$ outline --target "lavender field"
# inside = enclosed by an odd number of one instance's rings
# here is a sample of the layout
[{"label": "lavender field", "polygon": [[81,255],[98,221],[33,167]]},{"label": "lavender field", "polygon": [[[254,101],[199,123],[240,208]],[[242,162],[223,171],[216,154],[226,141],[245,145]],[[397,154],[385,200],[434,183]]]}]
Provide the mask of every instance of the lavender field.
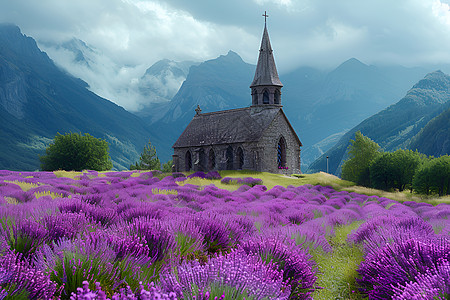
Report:
[{"label": "lavender field", "polygon": [[91,170],[81,173],[0,171],[0,299],[309,299],[450,299],[450,204],[434,205],[409,201],[403,203],[377,196],[368,196],[317,185],[276,185],[271,188],[255,174],[242,173],[240,178],[221,177],[217,172],[190,174],[176,173],[168,175],[157,172],[115,172],[99,173]]}]

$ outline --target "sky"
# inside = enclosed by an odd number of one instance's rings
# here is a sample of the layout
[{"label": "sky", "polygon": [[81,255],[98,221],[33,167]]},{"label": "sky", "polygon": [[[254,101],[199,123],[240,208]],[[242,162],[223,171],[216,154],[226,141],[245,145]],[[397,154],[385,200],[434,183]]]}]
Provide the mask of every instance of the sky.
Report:
[{"label": "sky", "polygon": [[[229,0],[225,1],[207,0],[168,0],[164,1],[144,0],[0,0],[0,22],[14,23],[20,27],[23,33],[36,39],[39,45],[57,63],[89,83],[92,90],[130,110],[137,110],[142,107],[134,86],[147,68],[157,61],[165,58],[177,61],[191,60],[200,62],[226,54],[230,50],[237,52],[247,63],[256,64],[264,23],[263,12],[268,11],[267,24],[278,70],[281,75],[301,66],[307,66],[330,69],[353,57],[367,64],[397,64],[407,66],[450,64],[450,0]],[[74,64],[69,54],[48,46],[68,41],[74,38],[81,40],[94,50],[95,67],[90,70]]]}]

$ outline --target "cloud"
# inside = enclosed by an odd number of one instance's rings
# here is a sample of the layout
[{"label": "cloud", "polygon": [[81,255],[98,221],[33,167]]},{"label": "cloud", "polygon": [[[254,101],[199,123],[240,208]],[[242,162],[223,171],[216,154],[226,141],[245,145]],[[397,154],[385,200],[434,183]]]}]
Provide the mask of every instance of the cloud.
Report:
[{"label": "cloud", "polygon": [[[91,87],[106,97],[129,109],[136,109],[140,104],[132,95],[125,92],[128,86],[129,90],[146,69],[160,59],[203,61],[214,58],[231,50],[240,54],[246,62],[255,64],[264,22],[262,15],[266,10],[270,16],[267,21],[278,69],[281,74],[303,65],[326,68],[334,67],[351,57],[355,57],[369,64],[399,64],[409,66],[450,63],[450,14],[448,1],[440,0],[352,0],[340,1],[318,0],[237,0],[221,1],[199,0],[188,1],[182,0],[84,0],[70,1],[48,0],[34,1],[26,0],[0,2],[0,22],[11,22],[19,25],[24,33],[37,39],[40,43],[61,43],[76,37],[97,49],[99,61],[90,75],[71,61],[68,53],[53,51],[50,56],[71,71],[90,83]],[[116,86],[123,86],[121,94],[115,90]]]}]

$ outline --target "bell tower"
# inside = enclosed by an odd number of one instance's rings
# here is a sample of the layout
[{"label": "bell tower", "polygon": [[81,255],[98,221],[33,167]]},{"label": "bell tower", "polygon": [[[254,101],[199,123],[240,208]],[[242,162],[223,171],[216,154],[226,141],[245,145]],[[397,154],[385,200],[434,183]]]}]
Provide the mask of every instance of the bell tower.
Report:
[{"label": "bell tower", "polygon": [[260,48],[258,61],[253,82],[250,86],[252,98],[252,106],[281,106],[281,89],[283,85],[280,80],[277,71],[268,33],[267,28],[267,23],[266,21],[268,16],[266,12],[263,16],[265,17],[265,25]]}]

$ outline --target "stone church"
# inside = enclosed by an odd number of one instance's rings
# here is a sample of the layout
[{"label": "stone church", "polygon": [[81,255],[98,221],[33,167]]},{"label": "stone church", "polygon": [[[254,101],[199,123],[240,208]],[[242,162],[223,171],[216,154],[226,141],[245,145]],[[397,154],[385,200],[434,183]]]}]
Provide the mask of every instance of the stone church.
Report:
[{"label": "stone church", "polygon": [[258,61],[253,82],[250,85],[252,101],[252,105],[248,107],[208,113],[202,113],[199,106],[196,110],[196,114],[173,146],[174,150],[173,161],[175,171],[238,170],[242,169],[287,174],[300,173],[300,152],[301,142],[282,109],[281,100],[281,90],[283,86],[278,75],[266,25],[265,25],[262,38]]}]

